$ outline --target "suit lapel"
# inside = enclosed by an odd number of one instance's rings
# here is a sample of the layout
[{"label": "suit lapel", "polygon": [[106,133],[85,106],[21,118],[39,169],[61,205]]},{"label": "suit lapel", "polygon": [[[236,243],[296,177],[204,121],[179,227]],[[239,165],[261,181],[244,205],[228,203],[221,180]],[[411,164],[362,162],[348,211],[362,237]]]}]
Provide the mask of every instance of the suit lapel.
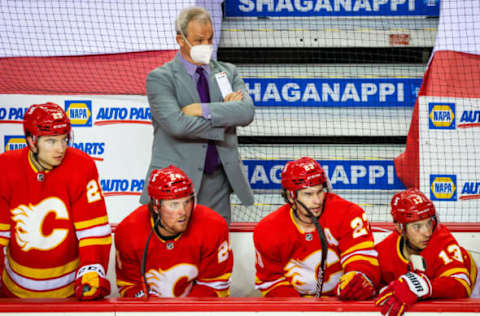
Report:
[{"label": "suit lapel", "polygon": [[175,56],[173,65],[175,74],[175,78],[178,83],[182,88],[180,91],[181,94],[188,94],[194,102],[200,102],[200,98],[198,93],[196,89],[196,85],[193,79],[187,72],[182,62],[178,56]]},{"label": "suit lapel", "polygon": [[209,86],[209,90],[210,94],[211,102],[216,102],[223,101],[223,96],[222,98],[221,92],[218,86],[215,75],[221,71],[216,65],[215,63],[210,63],[210,69]]}]

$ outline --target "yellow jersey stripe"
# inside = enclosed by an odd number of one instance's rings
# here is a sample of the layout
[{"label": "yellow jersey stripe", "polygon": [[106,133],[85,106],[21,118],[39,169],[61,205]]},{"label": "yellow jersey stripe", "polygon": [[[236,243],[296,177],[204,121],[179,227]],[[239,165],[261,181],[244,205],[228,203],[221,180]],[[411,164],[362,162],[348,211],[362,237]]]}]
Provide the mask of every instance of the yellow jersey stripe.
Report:
[{"label": "yellow jersey stripe", "polygon": [[24,266],[15,261],[8,252],[8,262],[13,271],[18,274],[22,276],[34,279],[43,279],[46,277],[50,278],[54,278],[62,276],[76,270],[79,266],[80,262],[78,258],[73,260],[69,262],[64,265],[52,268],[33,268]]},{"label": "yellow jersey stripe", "polygon": [[76,222],[74,223],[75,229],[79,230],[82,229],[108,223],[108,216],[101,216],[103,217],[99,217],[92,219],[84,221]]},{"label": "yellow jersey stripe", "polygon": [[341,254],[342,257],[349,253],[353,252],[360,249],[373,249],[374,247],[374,243],[371,241],[367,241],[360,243],[348,249]]},{"label": "yellow jersey stripe", "polygon": [[9,224],[0,223],[0,230],[6,230],[4,231],[10,230],[11,225]]},{"label": "yellow jersey stripe", "polygon": [[229,297],[230,295],[230,290],[226,290],[222,291],[215,291],[218,297]]},{"label": "yellow jersey stripe", "polygon": [[110,236],[106,236],[108,237],[94,238],[86,238],[79,241],[79,247],[82,247],[96,245],[111,245],[112,241],[112,237]]},{"label": "yellow jersey stripe", "polygon": [[135,285],[134,283],[130,282],[117,279],[116,283],[118,287],[131,286]]},{"label": "yellow jersey stripe", "polygon": [[454,269],[450,269],[443,272],[439,277],[448,277],[454,274],[460,273],[464,273],[467,276],[469,276],[469,273],[466,268],[452,268]]},{"label": "yellow jersey stripe", "polygon": [[217,277],[211,278],[204,278],[198,280],[202,281],[208,281],[223,280],[227,280],[231,277],[231,273],[226,273],[222,275]]},{"label": "yellow jersey stripe", "polygon": [[34,291],[30,291],[22,288],[17,285],[14,281],[10,279],[5,269],[3,272],[3,282],[9,291],[21,298],[66,298],[74,295],[74,282],[64,287],[55,290],[38,292]]},{"label": "yellow jersey stripe", "polygon": [[5,246],[7,246],[9,243],[9,239],[3,238],[0,237],[0,245]]},{"label": "yellow jersey stripe", "polygon": [[379,263],[377,258],[359,255],[353,255],[342,263],[342,266],[345,270],[345,266],[354,261],[367,261],[371,264],[375,266],[379,266]]}]

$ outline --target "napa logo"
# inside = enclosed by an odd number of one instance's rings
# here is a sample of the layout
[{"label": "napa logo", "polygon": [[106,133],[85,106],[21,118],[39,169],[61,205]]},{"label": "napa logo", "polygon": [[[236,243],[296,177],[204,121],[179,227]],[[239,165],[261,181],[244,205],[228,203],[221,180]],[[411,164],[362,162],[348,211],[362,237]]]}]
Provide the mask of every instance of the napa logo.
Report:
[{"label": "napa logo", "polygon": [[430,196],[431,200],[442,201],[457,201],[457,182],[456,175],[436,174],[432,174],[434,175],[430,175]]},{"label": "napa logo", "polygon": [[109,196],[128,196],[135,195],[140,196],[142,192],[144,185],[144,179],[102,179],[100,182],[104,196],[108,197]]},{"label": "napa logo", "polygon": [[25,148],[27,146],[25,138],[23,135],[17,136],[19,135],[5,135],[4,138],[4,145],[5,143],[4,152],[12,150],[21,149]]},{"label": "napa logo", "polygon": [[429,129],[455,129],[455,103],[429,103]]},{"label": "napa logo", "polygon": [[92,127],[92,104],[91,100],[65,100],[65,111],[67,116],[70,120],[71,125],[77,127]]}]

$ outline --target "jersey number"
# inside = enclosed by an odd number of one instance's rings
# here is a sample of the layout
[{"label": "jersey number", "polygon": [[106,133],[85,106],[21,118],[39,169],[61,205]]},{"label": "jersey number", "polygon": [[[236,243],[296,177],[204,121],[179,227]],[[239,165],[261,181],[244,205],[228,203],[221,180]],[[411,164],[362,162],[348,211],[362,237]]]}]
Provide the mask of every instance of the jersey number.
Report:
[{"label": "jersey number", "polygon": [[461,251],[458,245],[454,244],[452,244],[447,247],[448,254],[443,250],[439,253],[439,257],[444,261],[445,265],[453,261],[451,258],[463,263],[463,259]]},{"label": "jersey number", "polygon": [[363,218],[357,217],[352,220],[350,225],[353,230],[354,228],[353,234],[353,238],[356,238],[368,234],[367,228],[365,227],[365,223],[367,220],[365,213],[364,214],[363,212],[362,217]]},{"label": "jersey number", "polygon": [[221,263],[227,260],[229,256],[229,250],[228,243],[229,242],[225,241],[219,246],[218,251],[218,263]]},{"label": "jersey number", "polygon": [[87,185],[87,199],[89,203],[92,203],[97,201],[101,199],[101,194],[97,183],[95,180],[91,180]]}]

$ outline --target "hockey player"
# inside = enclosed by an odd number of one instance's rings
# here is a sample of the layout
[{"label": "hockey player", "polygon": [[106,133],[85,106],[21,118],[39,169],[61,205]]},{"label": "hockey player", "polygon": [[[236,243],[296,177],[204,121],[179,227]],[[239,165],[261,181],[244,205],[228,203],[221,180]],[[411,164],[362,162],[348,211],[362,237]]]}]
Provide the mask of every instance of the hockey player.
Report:
[{"label": "hockey player", "polygon": [[382,307],[381,314],[400,316],[412,305],[418,301],[430,298],[462,298],[469,297],[474,286],[477,273],[475,263],[468,251],[461,247],[446,227],[442,226],[438,221],[434,205],[422,192],[416,189],[409,189],[394,195],[391,202],[391,212],[396,230],[375,246],[378,252],[382,276],[381,285],[386,285],[380,292],[376,304]]},{"label": "hockey player", "polygon": [[148,191],[150,202],[137,208],[119,224],[115,232],[117,285],[122,297],[142,297],[146,294],[159,297],[177,297],[181,296],[202,297],[223,297],[229,295],[230,281],[233,265],[233,256],[229,242],[229,231],[226,221],[214,211],[202,205],[195,204],[193,183],[181,169],[171,165],[167,168],[153,170],[149,178]]},{"label": "hockey player", "polygon": [[107,270],[111,243],[111,229],[108,221],[104,199],[98,181],[98,173],[94,162],[87,154],[68,146],[71,129],[69,120],[61,107],[53,103],[31,105],[25,114],[23,123],[26,140],[28,147],[0,154],[0,257],[1,283],[0,292],[2,296],[25,298],[64,298],[74,296],[81,300],[99,299],[109,294],[110,285],[105,275]]},{"label": "hockey player", "polygon": [[263,296],[271,297],[298,296],[336,296],[343,300],[363,300],[372,298],[375,294],[375,289],[378,284],[380,273],[372,233],[364,211],[358,206],[345,200],[331,192],[327,176],[319,163],[308,156],[286,164],[281,174],[283,190],[282,194],[287,203],[261,220],[255,228],[253,236],[256,250],[256,289],[260,290]]}]

